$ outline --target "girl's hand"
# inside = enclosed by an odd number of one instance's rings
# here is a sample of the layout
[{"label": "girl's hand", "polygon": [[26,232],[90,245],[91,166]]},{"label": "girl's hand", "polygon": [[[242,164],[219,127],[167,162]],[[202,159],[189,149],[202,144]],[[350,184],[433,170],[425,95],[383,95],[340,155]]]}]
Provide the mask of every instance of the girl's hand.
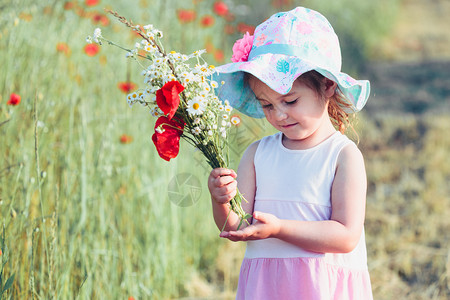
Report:
[{"label": "girl's hand", "polygon": [[223,231],[220,235],[220,237],[227,238],[232,241],[243,241],[256,240],[263,239],[276,236],[279,231],[280,231],[281,223],[279,218],[272,214],[259,212],[254,212],[253,217],[257,222],[240,230],[236,231]]},{"label": "girl's hand", "polygon": [[232,199],[233,199],[237,192],[237,181],[235,180],[237,176],[236,172],[234,170],[223,168],[217,168],[212,170],[209,176],[208,181],[208,187],[212,197],[217,203],[223,204],[228,203]]}]

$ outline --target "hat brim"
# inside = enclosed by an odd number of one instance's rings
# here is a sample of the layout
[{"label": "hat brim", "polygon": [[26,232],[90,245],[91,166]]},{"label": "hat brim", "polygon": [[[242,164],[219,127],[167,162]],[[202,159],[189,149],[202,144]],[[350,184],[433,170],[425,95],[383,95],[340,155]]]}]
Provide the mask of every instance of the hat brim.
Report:
[{"label": "hat brim", "polygon": [[232,107],[251,117],[258,118],[263,118],[264,114],[261,105],[244,79],[244,73],[249,73],[256,77],[276,92],[283,95],[289,93],[295,80],[303,74],[309,71],[314,70],[337,83],[347,102],[352,106],[346,112],[355,112],[361,110],[367,101],[370,91],[370,83],[366,80],[357,80],[344,73],[337,71],[330,71],[312,64],[295,56],[288,56],[281,54],[264,54],[253,58],[251,61],[231,63],[217,67],[216,72],[213,76],[214,80],[220,82],[225,82],[218,92],[218,97],[223,101],[228,100]]}]

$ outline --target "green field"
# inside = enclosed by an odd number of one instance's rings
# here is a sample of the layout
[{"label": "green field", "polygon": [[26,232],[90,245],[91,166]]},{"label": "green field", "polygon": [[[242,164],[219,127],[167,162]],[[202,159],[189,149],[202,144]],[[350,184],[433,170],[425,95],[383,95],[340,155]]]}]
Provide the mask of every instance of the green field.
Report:
[{"label": "green field", "polygon": [[[58,1],[0,0],[0,211],[2,272],[0,290],[9,286],[0,299],[233,299],[244,245],[222,240],[212,218],[206,181],[210,169],[199,153],[186,143],[182,143],[179,157],[169,162],[160,159],[151,141],[154,119],[143,107],[128,108],[125,94],[117,87],[120,82],[131,82],[143,87],[139,64],[124,57],[126,52],[106,44],[92,57],[85,53],[86,38],[98,26],[105,36],[130,49],[139,39],[130,30],[104,13],[104,7],[115,10],[138,24],[152,23],[164,32],[167,49],[187,53],[206,47],[208,62],[217,65],[229,60],[232,44],[248,26],[260,23],[272,12],[293,7],[293,1],[266,1],[253,10],[254,1],[239,1],[250,6],[229,5],[233,18],[218,15],[213,9],[214,1],[201,0],[187,1],[161,0],[105,1],[89,7],[86,1]],[[389,103],[388,95],[379,89],[371,100],[379,101],[359,116],[356,126],[366,163],[369,182],[366,221],[366,232],[369,266],[375,299],[448,299],[450,295],[450,218],[450,174],[449,151],[450,147],[447,82],[436,78],[434,87],[425,100],[417,98],[419,110],[401,111],[406,105],[396,105],[396,111],[384,111],[382,103]],[[241,154],[250,143],[274,131],[264,122],[242,117],[242,122],[230,138],[231,167],[236,168]],[[337,26],[348,43],[342,47],[358,59],[348,64],[350,69],[371,74],[360,65],[369,60],[375,39],[388,29],[388,24],[376,21],[377,31],[357,41],[344,25]],[[375,9],[373,19],[385,13],[381,5],[398,2],[384,0],[377,4],[362,4],[355,6],[355,10]],[[194,20],[180,20],[180,11],[195,12]],[[12,93],[21,95],[19,105],[7,105]],[[316,8],[326,7],[326,1],[317,1]],[[330,14],[338,8],[331,5]],[[351,12],[346,18],[357,18]]]}]

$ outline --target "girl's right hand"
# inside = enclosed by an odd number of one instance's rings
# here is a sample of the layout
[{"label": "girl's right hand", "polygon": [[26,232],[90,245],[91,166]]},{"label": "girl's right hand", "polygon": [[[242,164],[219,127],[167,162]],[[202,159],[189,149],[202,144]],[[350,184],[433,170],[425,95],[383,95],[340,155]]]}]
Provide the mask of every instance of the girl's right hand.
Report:
[{"label": "girl's right hand", "polygon": [[212,170],[209,176],[208,181],[208,186],[212,199],[218,203],[223,204],[228,203],[232,199],[233,199],[237,192],[237,183],[236,179],[237,175],[235,171],[231,169],[221,168],[217,168]]}]

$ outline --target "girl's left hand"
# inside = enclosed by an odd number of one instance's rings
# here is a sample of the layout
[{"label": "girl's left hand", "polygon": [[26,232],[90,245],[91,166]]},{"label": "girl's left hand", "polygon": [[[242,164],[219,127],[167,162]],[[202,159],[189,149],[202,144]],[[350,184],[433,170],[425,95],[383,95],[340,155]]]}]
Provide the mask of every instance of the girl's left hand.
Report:
[{"label": "girl's left hand", "polygon": [[253,218],[257,222],[238,231],[223,231],[220,235],[220,237],[226,238],[232,241],[244,241],[264,239],[275,236],[280,230],[280,219],[273,214],[258,212],[253,212]]}]

